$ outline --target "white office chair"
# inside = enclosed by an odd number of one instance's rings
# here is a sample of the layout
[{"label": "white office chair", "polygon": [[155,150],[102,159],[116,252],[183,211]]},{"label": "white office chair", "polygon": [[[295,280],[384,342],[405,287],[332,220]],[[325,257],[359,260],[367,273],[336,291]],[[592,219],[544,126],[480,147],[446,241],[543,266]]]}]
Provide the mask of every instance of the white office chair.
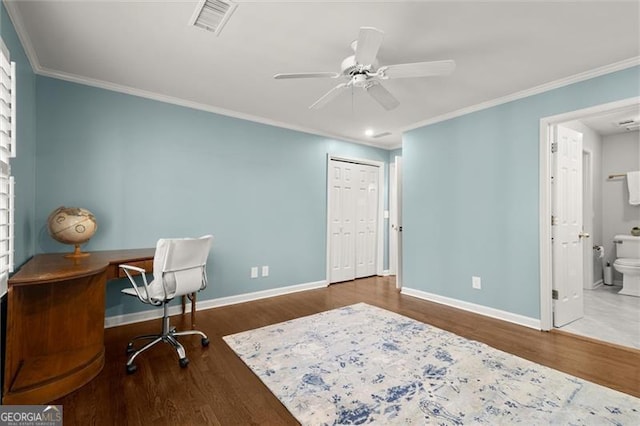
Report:
[{"label": "white office chair", "polygon": [[[134,338],[127,346],[127,352],[129,356],[126,366],[127,374],[133,374],[137,368],[133,362],[138,355],[161,341],[171,344],[175,349],[179,357],[179,363],[181,367],[186,367],[189,362],[183,346],[177,341],[177,336],[192,335],[201,335],[201,346],[208,346],[209,342],[208,338],[203,332],[195,330],[183,331],[175,331],[175,327],[169,327],[168,303],[176,297],[188,295],[205,288],[207,284],[206,269],[206,263],[213,237],[209,235],[200,238],[170,239],[160,239],[157,243],[153,264],[153,280],[148,284],[144,269],[130,265],[118,265],[126,274],[132,284],[132,288],[122,289],[123,294],[136,296],[144,303],[158,306],[162,305],[164,310],[162,333],[158,335],[145,335]],[[153,340],[135,351],[133,343],[137,340]],[[134,276],[138,274],[142,275],[142,281],[139,286]]]}]

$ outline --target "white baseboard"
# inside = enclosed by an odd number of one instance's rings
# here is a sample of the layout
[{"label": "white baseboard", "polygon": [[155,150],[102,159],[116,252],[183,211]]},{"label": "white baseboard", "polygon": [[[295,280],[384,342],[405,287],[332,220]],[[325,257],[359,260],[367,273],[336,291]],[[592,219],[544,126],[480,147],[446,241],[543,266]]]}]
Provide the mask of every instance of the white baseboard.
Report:
[{"label": "white baseboard", "polygon": [[426,292],[419,290],[403,287],[400,293],[410,296],[442,304],[467,311],[494,318],[524,326],[538,330],[541,330],[541,323],[539,319],[532,318],[472,303],[459,300]]},{"label": "white baseboard", "polygon": [[589,286],[587,287],[588,286],[583,287],[583,289],[588,290],[594,290],[603,285],[604,285],[603,279],[598,279],[600,280],[596,281]]},{"label": "white baseboard", "polygon": [[[196,310],[199,311],[222,306],[230,305],[271,297],[299,292],[302,291],[326,287],[327,281],[319,281],[260,291],[231,296],[204,300],[198,300],[196,303]],[[132,313],[112,316],[105,318],[105,328],[107,328],[161,318],[164,311],[160,308]],[[169,309],[169,316],[181,314],[181,306],[171,306]],[[191,304],[187,303],[186,308],[186,312],[191,312]]]}]

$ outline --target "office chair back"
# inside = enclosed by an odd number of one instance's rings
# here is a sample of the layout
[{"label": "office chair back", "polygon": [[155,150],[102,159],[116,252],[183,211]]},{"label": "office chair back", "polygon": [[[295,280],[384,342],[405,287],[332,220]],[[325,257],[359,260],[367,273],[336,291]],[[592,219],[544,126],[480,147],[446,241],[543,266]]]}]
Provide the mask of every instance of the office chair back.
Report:
[{"label": "office chair back", "polygon": [[[200,335],[202,347],[209,346],[209,340],[206,334],[199,330],[177,331],[170,324],[168,302],[175,297],[191,294],[195,302],[195,293],[207,286],[206,263],[212,242],[213,237],[209,235],[199,238],[167,239],[161,239],[157,242],[153,268],[154,279],[151,283],[147,283],[145,269],[132,265],[120,265],[132,284],[132,289],[122,289],[123,293],[133,296],[137,296],[142,302],[158,306],[163,305],[163,325],[161,334],[139,336],[130,341],[127,347],[128,360],[126,366],[126,373],[133,374],[137,368],[134,361],[137,356],[160,342],[165,342],[173,346],[179,357],[179,363],[181,367],[186,367],[189,362],[182,344],[178,341],[178,337],[190,335]],[[148,343],[136,350],[133,343],[137,340],[152,340]],[[143,287],[137,285],[134,275],[141,274]]]},{"label": "office chair back", "polygon": [[163,239],[158,240],[154,260],[154,282],[163,284],[165,295],[165,300],[169,300],[175,297],[193,293],[206,287],[207,283],[206,270],[206,264],[213,238],[210,234],[199,238]]}]

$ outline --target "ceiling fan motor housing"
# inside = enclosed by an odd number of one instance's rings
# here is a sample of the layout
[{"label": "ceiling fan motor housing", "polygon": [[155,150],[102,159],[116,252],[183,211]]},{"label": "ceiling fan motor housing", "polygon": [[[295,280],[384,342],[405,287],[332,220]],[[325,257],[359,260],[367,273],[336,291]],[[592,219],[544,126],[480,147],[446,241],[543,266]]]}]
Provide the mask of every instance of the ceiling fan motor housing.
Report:
[{"label": "ceiling fan motor housing", "polygon": [[370,64],[358,64],[355,58],[355,55],[351,55],[343,60],[341,64],[341,73],[345,76],[349,77],[353,76],[357,74],[361,74],[365,75],[370,73],[374,73],[374,70],[377,68],[378,64],[377,60]]},{"label": "ceiling fan motor housing", "polygon": [[343,60],[341,64],[341,71],[343,75],[348,76],[349,76],[356,71],[357,67],[357,63],[355,59],[355,55],[351,55]]}]

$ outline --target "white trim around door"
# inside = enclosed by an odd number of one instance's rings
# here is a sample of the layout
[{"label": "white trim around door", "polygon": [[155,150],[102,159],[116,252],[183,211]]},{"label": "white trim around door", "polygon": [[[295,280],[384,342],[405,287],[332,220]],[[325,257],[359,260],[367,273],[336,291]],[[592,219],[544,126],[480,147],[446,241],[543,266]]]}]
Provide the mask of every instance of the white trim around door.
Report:
[{"label": "white trim around door", "polygon": [[605,112],[613,112],[620,109],[625,109],[640,104],[640,97],[633,97],[584,109],[542,118],[540,122],[539,139],[540,143],[539,170],[539,219],[540,269],[540,326],[542,330],[549,330],[553,328],[552,291],[552,240],[551,217],[552,213],[551,168],[551,158],[552,128],[560,123],[600,115]]}]

